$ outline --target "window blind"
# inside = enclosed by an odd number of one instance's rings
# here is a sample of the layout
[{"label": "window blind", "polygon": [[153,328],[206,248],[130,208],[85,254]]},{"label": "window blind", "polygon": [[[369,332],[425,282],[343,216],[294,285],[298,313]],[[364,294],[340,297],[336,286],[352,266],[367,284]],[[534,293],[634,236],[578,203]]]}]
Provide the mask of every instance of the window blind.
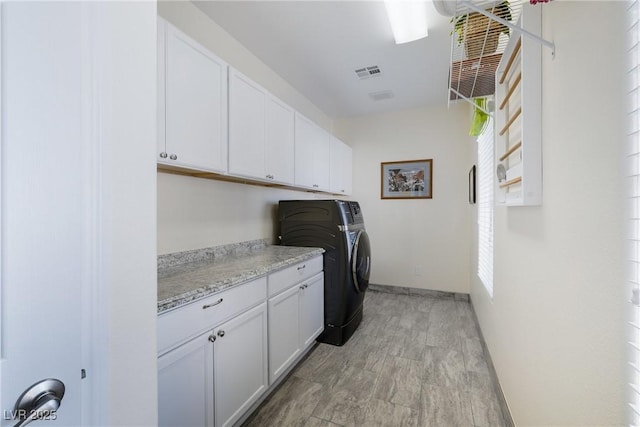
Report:
[{"label": "window blind", "polygon": [[478,276],[484,285],[491,297],[493,297],[493,213],[494,185],[493,180],[494,172],[494,126],[493,119],[490,120],[485,130],[477,139],[478,147],[478,200],[477,204],[478,214]]},{"label": "window blind", "polygon": [[629,386],[630,405],[631,409],[630,423],[633,427],[640,424],[640,280],[640,113],[640,29],[639,20],[640,4],[638,0],[629,0],[628,5],[627,17],[628,67],[628,131],[626,144],[627,168],[628,226],[627,230],[628,256],[628,279],[631,291],[631,307],[630,358],[631,372]]}]

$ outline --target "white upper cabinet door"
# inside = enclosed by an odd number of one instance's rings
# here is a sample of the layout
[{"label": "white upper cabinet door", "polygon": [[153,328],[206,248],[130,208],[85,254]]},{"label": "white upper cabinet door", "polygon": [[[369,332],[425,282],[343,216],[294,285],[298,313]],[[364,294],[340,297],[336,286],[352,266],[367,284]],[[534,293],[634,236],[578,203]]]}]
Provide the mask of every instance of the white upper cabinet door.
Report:
[{"label": "white upper cabinet door", "polygon": [[353,170],[353,163],[352,148],[344,143],[343,145],[343,162],[342,185],[345,195],[352,195]]},{"label": "white upper cabinet door", "polygon": [[271,95],[267,100],[266,141],[265,163],[267,178],[276,182],[286,184],[294,184],[295,147],[294,114],[294,110],[290,107]]},{"label": "white upper cabinet door", "polygon": [[168,156],[164,157],[166,154],[166,104],[165,100],[166,96],[165,86],[166,82],[166,36],[167,22],[158,15],[157,22],[157,67],[158,67],[157,82],[157,157],[158,162],[168,162]]},{"label": "white upper cabinet door", "polygon": [[343,181],[343,166],[344,146],[346,145],[336,138],[332,136],[330,150],[330,191],[333,193],[344,194]]},{"label": "white upper cabinet door", "polygon": [[332,136],[331,141],[330,170],[330,191],[334,193],[347,195],[351,195],[352,179],[352,151],[350,147],[338,139]]},{"label": "white upper cabinet door", "polygon": [[227,168],[227,65],[201,45],[167,22],[166,33],[165,98],[165,130],[166,150],[159,154],[161,163],[199,170],[219,172],[226,172]]},{"label": "white upper cabinet door", "polygon": [[229,82],[229,173],[231,174],[261,179],[267,179],[265,171],[265,158],[266,106],[267,94],[264,89],[240,73],[231,68]]},{"label": "white upper cabinet door", "polygon": [[313,188],[314,184],[313,180],[314,150],[314,142],[317,132],[317,126],[307,118],[296,112],[295,117],[295,186]]},{"label": "white upper cabinet door", "polygon": [[313,168],[313,187],[318,190],[325,191],[330,191],[330,152],[331,136],[328,132],[316,125],[314,125],[316,135],[314,143]]}]

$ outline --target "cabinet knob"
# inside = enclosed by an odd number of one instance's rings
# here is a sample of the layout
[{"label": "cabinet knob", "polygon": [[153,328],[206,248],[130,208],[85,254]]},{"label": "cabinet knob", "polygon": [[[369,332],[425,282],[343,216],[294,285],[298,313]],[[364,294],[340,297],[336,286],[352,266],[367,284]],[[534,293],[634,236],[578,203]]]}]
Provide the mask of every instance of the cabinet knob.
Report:
[{"label": "cabinet knob", "polygon": [[171,160],[177,160],[177,156],[176,154],[172,154],[170,157]]},{"label": "cabinet knob", "polygon": [[223,337],[225,336],[225,331],[223,330],[221,330],[217,332],[217,335],[222,338]]},{"label": "cabinet knob", "polygon": [[161,152],[160,155],[161,158],[167,158],[168,156],[166,152]]},{"label": "cabinet knob", "polygon": [[216,336],[212,334],[212,336],[211,334],[208,338],[208,340],[212,343],[216,341]]}]

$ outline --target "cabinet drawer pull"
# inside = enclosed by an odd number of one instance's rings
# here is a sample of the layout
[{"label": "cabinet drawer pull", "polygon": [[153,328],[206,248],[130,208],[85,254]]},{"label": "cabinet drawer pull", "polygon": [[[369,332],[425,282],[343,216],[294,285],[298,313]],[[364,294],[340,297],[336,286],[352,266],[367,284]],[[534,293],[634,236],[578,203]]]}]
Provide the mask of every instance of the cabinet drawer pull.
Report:
[{"label": "cabinet drawer pull", "polygon": [[306,268],[306,264],[302,264],[304,265],[297,267],[298,272],[299,271],[305,268]]},{"label": "cabinet drawer pull", "polygon": [[209,304],[203,305],[202,309],[207,309],[214,306],[218,305],[223,302],[223,298],[220,298],[219,300],[213,303]]}]

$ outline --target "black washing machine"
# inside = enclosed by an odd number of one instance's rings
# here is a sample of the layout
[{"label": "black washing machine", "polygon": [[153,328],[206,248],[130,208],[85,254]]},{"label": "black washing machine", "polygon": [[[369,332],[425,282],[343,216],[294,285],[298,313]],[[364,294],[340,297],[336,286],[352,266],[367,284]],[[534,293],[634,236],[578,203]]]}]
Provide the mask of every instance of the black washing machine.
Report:
[{"label": "black washing machine", "polygon": [[369,239],[365,229],[361,208],[357,202],[336,200],[297,200],[279,202],[280,237],[282,245],[324,248],[324,302],[325,328],[323,333],[318,337],[318,341],[335,345],[343,345],[354,333],[362,319],[364,297],[369,281],[371,262]]}]

